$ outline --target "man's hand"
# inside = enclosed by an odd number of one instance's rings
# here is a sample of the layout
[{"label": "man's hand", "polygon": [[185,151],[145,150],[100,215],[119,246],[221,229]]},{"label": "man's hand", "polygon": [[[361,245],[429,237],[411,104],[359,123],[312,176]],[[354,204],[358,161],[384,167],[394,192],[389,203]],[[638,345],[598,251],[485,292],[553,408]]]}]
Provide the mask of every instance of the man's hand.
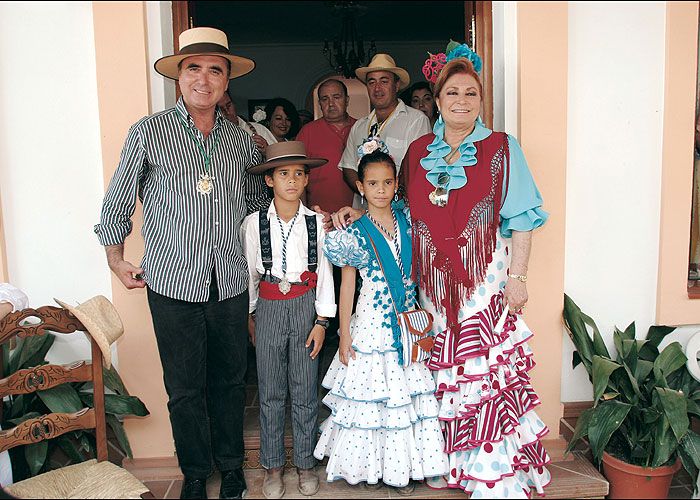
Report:
[{"label": "man's hand", "polygon": [[320,351],[323,345],[325,337],[325,328],[320,325],[314,325],[309,335],[306,340],[305,347],[309,348],[313,342],[313,348],[310,354],[311,359],[315,359]]},{"label": "man's hand", "polygon": [[143,269],[135,266],[129,262],[124,260],[122,260],[112,264],[111,262],[109,266],[112,271],[124,285],[127,289],[144,288],[146,285],[145,281],[140,277],[143,272]]},{"label": "man's hand", "polygon": [[119,279],[127,289],[142,288],[146,286],[145,282],[142,278],[143,269],[136,267],[129,262],[124,260],[123,256],[124,244],[113,245],[105,246],[105,250],[107,258],[108,265],[111,270]]},{"label": "man's hand", "polygon": [[255,317],[253,314],[249,314],[248,319],[248,331],[249,337],[251,344],[255,347],[256,340],[255,335]]},{"label": "man's hand", "polygon": [[264,155],[266,154],[266,149],[268,145],[268,143],[261,135],[257,134],[253,134],[252,138],[255,143],[258,150]]}]

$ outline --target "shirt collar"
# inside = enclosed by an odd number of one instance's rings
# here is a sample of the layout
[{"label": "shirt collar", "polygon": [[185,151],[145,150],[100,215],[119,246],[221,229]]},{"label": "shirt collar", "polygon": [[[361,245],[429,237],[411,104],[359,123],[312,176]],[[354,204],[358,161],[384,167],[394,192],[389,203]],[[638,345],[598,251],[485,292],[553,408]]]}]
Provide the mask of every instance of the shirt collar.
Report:
[{"label": "shirt collar", "polygon": [[[195,127],[194,122],[192,117],[188,112],[186,107],[182,96],[181,95],[175,106],[176,111],[190,127]],[[215,120],[214,129],[218,128],[223,122],[225,118],[223,114],[217,105],[215,108]]]},{"label": "shirt collar", "polygon": [[[302,215],[314,215],[317,213],[304,206],[300,199],[299,213]],[[275,205],[273,200],[268,209],[267,214],[268,220],[277,215]]]}]

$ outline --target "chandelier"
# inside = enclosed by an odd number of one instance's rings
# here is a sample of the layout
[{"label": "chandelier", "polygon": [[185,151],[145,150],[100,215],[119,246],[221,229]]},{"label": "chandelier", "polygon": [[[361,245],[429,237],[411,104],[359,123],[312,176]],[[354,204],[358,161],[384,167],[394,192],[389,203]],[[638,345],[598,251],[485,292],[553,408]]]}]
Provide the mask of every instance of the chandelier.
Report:
[{"label": "chandelier", "polygon": [[355,70],[366,63],[375,55],[377,50],[374,41],[371,41],[369,49],[365,52],[364,43],[357,30],[356,20],[367,8],[354,1],[337,1],[330,2],[333,10],[342,17],[340,36],[334,39],[331,46],[328,40],[324,40],[323,52],[333,70],[347,78],[355,78]]}]

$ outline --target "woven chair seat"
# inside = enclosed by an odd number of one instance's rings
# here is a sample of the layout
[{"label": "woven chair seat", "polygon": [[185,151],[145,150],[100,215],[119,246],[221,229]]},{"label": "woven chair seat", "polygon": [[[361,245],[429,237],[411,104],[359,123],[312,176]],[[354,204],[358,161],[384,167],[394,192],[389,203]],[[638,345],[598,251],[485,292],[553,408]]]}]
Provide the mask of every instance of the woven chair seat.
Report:
[{"label": "woven chair seat", "polygon": [[137,499],[148,490],[142,483],[126,470],[108,461],[99,462],[92,460],[50,471],[14,484],[5,488],[6,492],[19,498],[54,499],[111,499]]}]

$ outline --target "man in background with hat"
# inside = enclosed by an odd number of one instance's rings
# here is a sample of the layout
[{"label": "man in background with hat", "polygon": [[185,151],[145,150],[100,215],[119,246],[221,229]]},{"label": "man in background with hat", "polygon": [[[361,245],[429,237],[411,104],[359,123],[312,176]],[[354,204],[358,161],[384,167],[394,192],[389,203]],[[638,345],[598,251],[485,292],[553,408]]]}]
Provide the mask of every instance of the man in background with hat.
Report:
[{"label": "man in background with hat", "polygon": [[362,204],[356,187],[357,175],[357,166],[359,161],[358,148],[367,137],[378,136],[387,146],[390,153],[399,169],[409,145],[416,139],[431,132],[430,123],[425,114],[404,104],[398,97],[398,93],[410,84],[410,77],[405,69],[398,67],[391,56],[379,53],[375,55],[367,67],[360,67],[355,72],[358,79],[366,84],[372,110],[369,115],[358,120],[351,129],[340,164],[346,184],[356,193],[353,206],[358,209]]},{"label": "man in background with hat", "polygon": [[[269,200],[262,176],[252,176],[245,169],[262,161],[260,152],[249,135],[224,117],[217,106],[230,80],[254,70],[254,61],[230,54],[226,34],[213,28],[192,28],[179,35],[179,54],[164,57],[155,62],[155,71],[178,82],[182,95],[175,107],[141,119],[129,131],[119,163],[106,194],[100,220],[95,229],[101,244],[105,246],[109,267],[128,289],[147,287],[147,294],[169,399],[168,404],[177,457],[184,476],[181,498],[206,498],[206,481],[212,470],[212,459],[222,476],[220,498],[241,498],[246,489],[242,468],[244,455],[243,422],[247,342],[248,272],[239,236],[241,222],[246,214],[267,206]],[[137,193],[143,204],[145,253],[140,268],[123,259],[123,242],[131,231]]]}]

